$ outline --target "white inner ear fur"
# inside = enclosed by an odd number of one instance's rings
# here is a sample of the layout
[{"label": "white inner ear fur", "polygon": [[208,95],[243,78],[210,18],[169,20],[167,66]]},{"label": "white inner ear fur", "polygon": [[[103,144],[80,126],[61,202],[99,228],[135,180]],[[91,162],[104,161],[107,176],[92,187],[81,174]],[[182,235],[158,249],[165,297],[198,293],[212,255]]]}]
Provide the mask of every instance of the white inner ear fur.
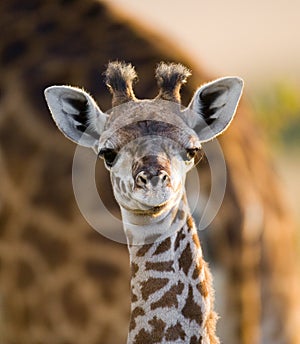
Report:
[{"label": "white inner ear fur", "polygon": [[[198,135],[201,142],[209,141],[220,134],[228,128],[235,114],[236,109],[242,93],[243,85],[243,80],[237,77],[225,77],[206,84],[197,89],[188,107],[185,111],[185,119],[188,125],[195,130]],[[208,104],[204,104],[201,98],[219,92],[219,94]],[[214,113],[210,116],[204,113],[205,109],[209,106],[209,109],[215,109]],[[206,123],[205,118],[214,119],[210,125]]]},{"label": "white inner ear fur", "polygon": [[[78,88],[69,86],[50,86],[45,91],[45,97],[49,108],[53,118],[58,127],[63,133],[67,137],[71,140],[83,146],[94,148],[96,146],[100,136],[103,131],[108,116],[101,111],[91,96],[86,92]],[[85,125],[89,128],[84,132],[78,128],[82,123],[82,116],[86,116]],[[85,105],[86,101],[86,111],[82,111]],[[78,107],[76,107],[76,101],[78,101]]]},{"label": "white inner ear fur", "polygon": [[[211,107],[214,108],[219,108],[225,105],[227,102],[229,98],[228,92],[229,94],[229,90],[228,88],[221,85],[216,85],[218,86],[213,87],[214,92],[218,92],[219,91],[223,93],[218,97],[211,103]],[[205,91],[206,90],[202,91],[205,92]],[[198,100],[199,102],[199,97]],[[200,105],[201,107],[201,104]]]}]

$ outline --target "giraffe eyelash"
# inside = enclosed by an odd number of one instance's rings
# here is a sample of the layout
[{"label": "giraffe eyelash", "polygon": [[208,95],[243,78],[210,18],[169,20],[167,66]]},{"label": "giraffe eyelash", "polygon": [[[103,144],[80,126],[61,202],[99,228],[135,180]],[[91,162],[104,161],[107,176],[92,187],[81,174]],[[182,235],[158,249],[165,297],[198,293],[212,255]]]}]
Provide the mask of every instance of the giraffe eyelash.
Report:
[{"label": "giraffe eyelash", "polygon": [[116,150],[109,148],[104,148],[100,150],[98,154],[98,157],[103,158],[107,167],[110,168],[115,164],[118,153],[117,150]]}]

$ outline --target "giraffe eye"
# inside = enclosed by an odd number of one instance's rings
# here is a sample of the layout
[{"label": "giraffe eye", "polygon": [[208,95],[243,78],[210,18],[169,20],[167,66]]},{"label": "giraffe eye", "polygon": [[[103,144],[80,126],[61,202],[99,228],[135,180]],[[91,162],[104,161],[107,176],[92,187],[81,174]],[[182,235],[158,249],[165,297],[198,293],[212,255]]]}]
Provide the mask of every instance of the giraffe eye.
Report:
[{"label": "giraffe eye", "polygon": [[202,160],[203,156],[204,156],[203,151],[200,147],[193,147],[195,148],[190,148],[186,149],[186,156],[184,160],[188,161],[192,161],[190,160],[194,159],[194,165],[196,165]]},{"label": "giraffe eye", "polygon": [[187,156],[188,159],[190,160],[194,158],[197,154],[199,152],[199,148],[190,148],[186,150]]},{"label": "giraffe eye", "polygon": [[107,166],[108,167],[112,167],[114,165],[118,152],[116,150],[107,148],[102,148],[104,149],[101,149],[98,155],[100,157],[104,159]]}]

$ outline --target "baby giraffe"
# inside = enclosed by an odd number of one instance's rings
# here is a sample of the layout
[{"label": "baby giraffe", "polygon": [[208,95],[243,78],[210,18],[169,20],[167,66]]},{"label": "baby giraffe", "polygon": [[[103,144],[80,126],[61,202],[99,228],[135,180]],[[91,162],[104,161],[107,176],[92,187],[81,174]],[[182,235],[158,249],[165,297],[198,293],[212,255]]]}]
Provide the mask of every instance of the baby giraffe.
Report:
[{"label": "baby giraffe", "polygon": [[196,227],[190,213],[185,194],[185,175],[193,167],[196,154],[201,150],[201,143],[212,139],[224,131],[229,125],[233,117],[242,92],[243,81],[236,77],[225,77],[204,85],[197,89],[188,107],[184,109],[180,106],[180,87],[191,73],[181,64],[159,64],[156,70],[159,93],[155,99],[140,100],[135,97],[132,86],[137,76],[133,67],[129,64],[113,62],[108,65],[106,73],[106,83],[112,94],[112,109],[109,114],[102,112],[90,95],[81,89],[67,86],[53,86],[45,89],[45,96],[54,120],[59,128],[68,138],[82,146],[91,147],[104,161],[107,168],[110,172],[114,195],[120,207],[130,255],[131,273],[131,317],[127,344],[144,344],[167,343],[214,344],[219,342],[215,332],[217,318],[213,308],[214,294],[209,270],[203,257]]}]

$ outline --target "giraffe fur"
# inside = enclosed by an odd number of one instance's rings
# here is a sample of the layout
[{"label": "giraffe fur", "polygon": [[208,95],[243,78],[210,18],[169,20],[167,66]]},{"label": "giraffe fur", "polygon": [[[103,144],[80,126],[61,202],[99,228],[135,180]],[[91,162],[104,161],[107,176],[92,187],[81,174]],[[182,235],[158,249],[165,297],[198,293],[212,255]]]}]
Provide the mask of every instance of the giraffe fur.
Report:
[{"label": "giraffe fur", "polygon": [[[243,81],[238,77],[222,78],[202,86],[195,93],[189,106],[185,109],[180,107],[180,89],[190,72],[180,65],[162,63],[157,67],[156,76],[158,80],[159,94],[154,100],[137,100],[133,92],[132,82],[136,75],[131,64],[110,62],[106,74],[106,80],[112,94],[112,109],[109,115],[102,112],[93,100],[87,93],[76,88],[61,86],[53,86],[45,89],[45,96],[52,116],[61,131],[80,145],[92,147],[104,160],[106,167],[110,171],[114,195],[120,207],[131,260],[132,274],[131,284],[132,290],[131,318],[127,344],[152,343],[178,343],[183,342],[208,344],[219,343],[215,330],[216,320],[213,303],[214,293],[208,268],[202,256],[202,252],[196,229],[186,201],[185,186],[185,178],[187,173],[194,165],[195,154],[201,150],[201,142],[215,138],[228,127],[234,115],[242,91]],[[89,129],[102,128],[96,132]]]}]

